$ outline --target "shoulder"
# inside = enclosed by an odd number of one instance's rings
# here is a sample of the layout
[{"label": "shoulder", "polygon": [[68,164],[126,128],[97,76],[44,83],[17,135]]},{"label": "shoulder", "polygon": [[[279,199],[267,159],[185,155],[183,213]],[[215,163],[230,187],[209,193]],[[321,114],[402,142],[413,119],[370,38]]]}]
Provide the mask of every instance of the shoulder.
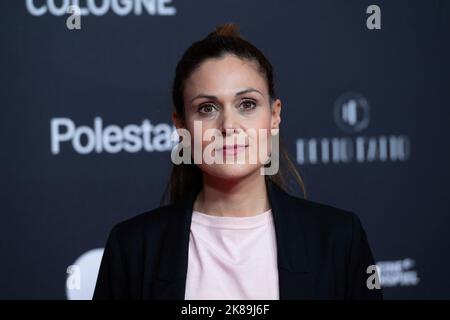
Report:
[{"label": "shoulder", "polygon": [[299,198],[291,197],[292,202],[297,210],[293,210],[295,218],[302,222],[308,256],[313,269],[320,273],[324,279],[336,284],[334,296],[352,299],[382,299],[382,292],[378,290],[372,290],[368,288],[369,266],[375,266],[375,261],[365,232],[358,216],[354,212],[329,205]]},{"label": "shoulder", "polygon": [[306,231],[312,232],[328,237],[343,239],[351,239],[356,232],[362,232],[363,228],[359,217],[355,212],[323,203],[305,199],[290,195],[289,196],[296,209],[292,213],[300,220]]},{"label": "shoulder", "polygon": [[143,241],[145,237],[152,237],[156,240],[161,234],[171,216],[175,215],[179,211],[176,205],[172,204],[167,204],[169,205],[160,206],[138,214],[128,219],[122,221],[114,225],[110,233],[110,237],[125,245],[130,244],[134,245],[139,242]]}]

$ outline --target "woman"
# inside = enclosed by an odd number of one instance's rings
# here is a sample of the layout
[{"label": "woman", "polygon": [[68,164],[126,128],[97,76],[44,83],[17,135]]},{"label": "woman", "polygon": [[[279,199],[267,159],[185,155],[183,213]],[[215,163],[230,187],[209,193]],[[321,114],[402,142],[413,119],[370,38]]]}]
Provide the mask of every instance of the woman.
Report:
[{"label": "woman", "polygon": [[[235,25],[226,24],[219,27],[204,39],[193,44],[185,53],[177,66],[173,89],[173,120],[178,130],[189,134],[181,137],[181,154],[192,152],[204,159],[208,147],[214,159],[223,161],[174,164],[168,188],[171,202],[116,225],[110,233],[104,253],[93,299],[381,299],[381,289],[369,289],[368,267],[375,264],[365,233],[357,216],[350,212],[290,195],[287,191],[288,176],[294,177],[306,196],[302,180],[283,148],[276,148],[281,114],[281,102],[275,95],[272,66],[261,52],[237,33]],[[209,130],[220,133],[213,139],[203,139]],[[264,155],[251,163],[250,154]],[[246,161],[242,163],[235,161],[238,156],[245,156]],[[233,142],[238,136],[245,138],[239,143]],[[250,132],[264,132],[257,137]]]}]

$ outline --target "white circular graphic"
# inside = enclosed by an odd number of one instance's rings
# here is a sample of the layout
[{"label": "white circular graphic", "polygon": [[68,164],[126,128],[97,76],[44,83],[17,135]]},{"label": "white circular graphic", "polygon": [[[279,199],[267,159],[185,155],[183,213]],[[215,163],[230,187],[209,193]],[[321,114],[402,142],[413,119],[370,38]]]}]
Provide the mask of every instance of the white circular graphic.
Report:
[{"label": "white circular graphic", "polygon": [[104,250],[103,248],[96,248],[88,251],[81,255],[74,263],[67,268],[66,291],[67,300],[91,300],[93,295],[98,274],[100,265]]},{"label": "white circular graphic", "polygon": [[352,133],[359,132],[365,129],[369,125],[370,119],[370,115],[369,104],[366,98],[362,94],[355,92],[349,92],[340,96],[336,101],[334,107],[334,117],[337,124],[340,128],[346,132]]}]

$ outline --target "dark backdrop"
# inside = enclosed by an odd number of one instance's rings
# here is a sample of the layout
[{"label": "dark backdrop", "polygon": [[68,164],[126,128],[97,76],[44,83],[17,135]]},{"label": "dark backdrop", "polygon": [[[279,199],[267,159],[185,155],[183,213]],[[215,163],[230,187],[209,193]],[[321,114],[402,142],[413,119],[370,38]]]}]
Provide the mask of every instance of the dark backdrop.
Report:
[{"label": "dark backdrop", "polygon": [[[66,269],[87,251],[103,247],[110,228],[116,223],[157,206],[170,171],[170,147],[166,138],[172,129],[170,92],[176,64],[186,48],[224,22],[237,22],[242,34],[264,52],[275,67],[277,93],[283,104],[281,131],[287,146],[305,180],[310,199],[354,211],[359,215],[368,234],[377,263],[381,269],[386,298],[450,298],[449,169],[450,2],[437,0],[405,1],[324,0],[320,1],[158,1],[132,0],[133,11],[126,13],[126,1],[98,0],[93,2],[98,8],[88,9],[92,1],[80,0],[79,4],[90,13],[81,17],[81,30],[69,30],[65,24],[69,14],[57,15],[65,0],[10,1],[0,3],[0,108],[1,112],[0,221],[0,298],[66,299]],[[94,131],[96,117],[112,136],[128,134],[126,141],[114,142],[100,150],[101,138]],[[366,26],[367,6],[377,4],[381,10],[381,30],[369,30]],[[95,271],[98,256],[83,264]],[[140,2],[144,4],[141,14],[135,14]],[[143,122],[148,134],[142,138]],[[151,2],[159,4],[153,12]]]}]

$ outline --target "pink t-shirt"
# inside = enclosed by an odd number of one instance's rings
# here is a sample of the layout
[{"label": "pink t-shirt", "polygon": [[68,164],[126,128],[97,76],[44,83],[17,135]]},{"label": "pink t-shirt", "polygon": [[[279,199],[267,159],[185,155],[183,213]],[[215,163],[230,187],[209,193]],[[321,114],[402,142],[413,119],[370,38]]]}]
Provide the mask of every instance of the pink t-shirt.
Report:
[{"label": "pink t-shirt", "polygon": [[271,210],[249,217],[231,217],[213,216],[193,210],[189,244],[188,265],[185,296],[185,300],[196,300],[200,299],[209,300],[221,299],[252,300],[256,299],[267,300],[278,300],[279,296],[276,240],[273,219]]}]

